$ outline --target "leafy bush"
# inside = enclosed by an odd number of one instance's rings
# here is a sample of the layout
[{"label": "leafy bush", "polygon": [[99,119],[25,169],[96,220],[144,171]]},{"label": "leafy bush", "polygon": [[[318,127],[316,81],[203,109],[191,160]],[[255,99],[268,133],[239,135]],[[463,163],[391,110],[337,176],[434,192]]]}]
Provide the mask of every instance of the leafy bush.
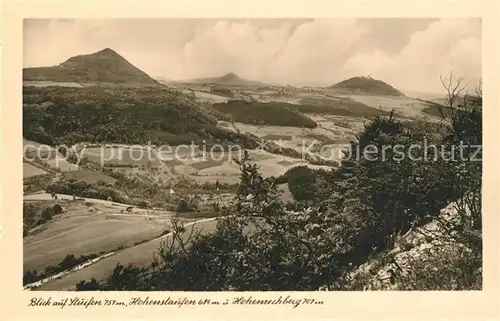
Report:
[{"label": "leafy bush", "polygon": [[179,213],[185,213],[195,211],[197,207],[192,201],[189,201],[185,199],[180,199],[177,204],[176,208],[176,212]]},{"label": "leafy bush", "polygon": [[317,179],[315,173],[305,166],[303,167],[297,167],[298,171],[293,174],[290,178],[288,182],[288,186],[295,200],[300,201],[309,201],[314,199],[315,195],[317,195],[317,188],[316,183]]},{"label": "leafy bush", "polygon": [[55,204],[52,209],[53,209],[54,214],[61,214],[63,211],[63,209],[61,205],[57,204]]},{"label": "leafy bush", "polygon": [[42,190],[44,190],[49,183],[50,185],[50,183],[54,177],[54,175],[48,174],[46,175],[39,175],[26,178],[23,179],[23,187],[25,194],[28,194]]},{"label": "leafy bush", "polygon": [[45,221],[51,220],[54,214],[55,214],[53,208],[48,207],[43,210],[41,216]]},{"label": "leafy bush", "polygon": [[100,285],[95,278],[93,278],[89,281],[80,281],[76,286],[76,290],[79,291],[97,291],[101,290],[101,286]]}]

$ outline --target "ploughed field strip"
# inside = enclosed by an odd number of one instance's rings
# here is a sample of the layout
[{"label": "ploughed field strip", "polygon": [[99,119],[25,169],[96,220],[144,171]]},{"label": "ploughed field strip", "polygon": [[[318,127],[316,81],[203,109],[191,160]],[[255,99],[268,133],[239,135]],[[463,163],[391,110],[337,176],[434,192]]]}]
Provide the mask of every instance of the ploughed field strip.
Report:
[{"label": "ploughed field strip", "polygon": [[36,166],[27,162],[23,162],[23,177],[25,178],[30,177],[47,174],[47,171],[43,169],[38,166]]}]

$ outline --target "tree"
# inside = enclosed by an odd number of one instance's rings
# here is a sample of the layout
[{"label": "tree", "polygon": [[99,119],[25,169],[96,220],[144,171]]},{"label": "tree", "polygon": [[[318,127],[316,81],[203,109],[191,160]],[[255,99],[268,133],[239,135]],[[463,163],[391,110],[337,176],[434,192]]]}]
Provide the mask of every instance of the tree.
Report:
[{"label": "tree", "polygon": [[177,205],[176,210],[177,213],[184,213],[194,211],[195,208],[192,203],[185,199],[180,199]]},{"label": "tree", "polygon": [[76,290],[79,291],[97,291],[101,290],[101,286],[97,281],[95,278],[93,278],[89,281],[88,282],[83,280],[79,282],[76,286]]},{"label": "tree", "polygon": [[50,207],[47,207],[42,211],[41,218],[46,221],[51,220],[54,214],[54,209]]},{"label": "tree", "polygon": [[61,214],[63,211],[63,209],[61,205],[59,204],[55,204],[52,209],[53,209],[54,214]]},{"label": "tree", "polygon": [[68,254],[59,264],[59,268],[62,270],[66,270],[75,266],[78,262],[76,258],[73,254]]},{"label": "tree", "polygon": [[290,177],[288,181],[288,186],[295,200],[300,201],[310,201],[314,199],[317,194],[317,175],[310,169],[306,166],[301,166],[292,169],[295,170],[290,173]]},{"label": "tree", "polygon": [[[441,77],[441,81],[447,93],[446,105],[447,113],[443,113],[443,119],[448,122],[448,133],[446,140],[449,154],[454,152],[453,148],[460,150],[460,155],[455,155],[457,159],[452,164],[455,175],[453,183],[457,188],[461,197],[456,202],[455,209],[460,219],[459,230],[454,239],[465,243],[478,251],[482,251],[482,240],[480,233],[482,226],[482,213],[481,208],[482,186],[482,88],[481,81],[472,95],[466,93],[460,96],[467,89],[462,84],[462,78],[456,78],[452,73],[446,77]],[[445,225],[449,225],[449,222],[441,222]]]}]

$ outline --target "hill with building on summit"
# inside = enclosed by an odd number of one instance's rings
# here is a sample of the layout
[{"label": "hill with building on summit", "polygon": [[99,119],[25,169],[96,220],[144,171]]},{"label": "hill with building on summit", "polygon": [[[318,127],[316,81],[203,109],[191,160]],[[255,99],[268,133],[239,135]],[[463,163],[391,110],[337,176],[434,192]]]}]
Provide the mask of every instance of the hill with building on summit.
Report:
[{"label": "hill with building on summit", "polygon": [[351,93],[360,94],[378,95],[389,96],[405,96],[404,94],[392,86],[380,80],[369,77],[354,77],[337,83],[326,88],[335,90],[344,91]]}]

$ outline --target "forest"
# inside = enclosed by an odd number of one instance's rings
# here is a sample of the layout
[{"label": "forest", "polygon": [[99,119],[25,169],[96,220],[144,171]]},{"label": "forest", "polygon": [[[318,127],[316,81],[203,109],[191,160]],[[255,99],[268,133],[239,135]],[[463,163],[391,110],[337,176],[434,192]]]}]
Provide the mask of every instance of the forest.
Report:
[{"label": "forest", "polygon": [[27,139],[50,145],[72,145],[79,142],[103,143],[107,142],[131,144],[158,144],[180,145],[206,140],[208,144],[218,143],[222,144],[230,142],[250,149],[257,145],[255,139],[218,128],[216,119],[213,115],[214,111],[202,108],[189,97],[165,87],[123,88],[92,87],[78,88],[44,87],[23,87],[23,136]]},{"label": "forest", "polygon": [[241,100],[232,100],[225,103],[218,103],[213,105],[215,109],[224,114],[230,115],[231,119],[236,122],[261,125],[288,126],[306,128],[316,128],[317,126],[316,122],[298,112],[298,110],[293,110],[292,104],[276,102],[263,103],[257,102],[249,102]]}]

